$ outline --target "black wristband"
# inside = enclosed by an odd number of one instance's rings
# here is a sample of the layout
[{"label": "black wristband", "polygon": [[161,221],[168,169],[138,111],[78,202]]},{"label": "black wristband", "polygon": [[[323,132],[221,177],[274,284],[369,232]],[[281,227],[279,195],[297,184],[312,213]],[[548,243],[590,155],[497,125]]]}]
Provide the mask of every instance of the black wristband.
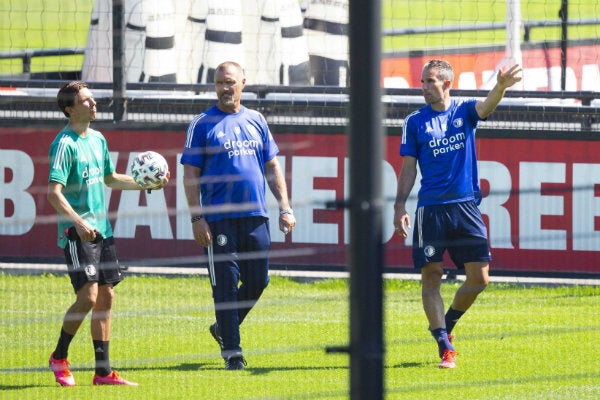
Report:
[{"label": "black wristband", "polygon": [[195,215],[197,216],[192,216],[191,219],[191,223],[194,223],[204,218],[204,216],[202,215]]}]

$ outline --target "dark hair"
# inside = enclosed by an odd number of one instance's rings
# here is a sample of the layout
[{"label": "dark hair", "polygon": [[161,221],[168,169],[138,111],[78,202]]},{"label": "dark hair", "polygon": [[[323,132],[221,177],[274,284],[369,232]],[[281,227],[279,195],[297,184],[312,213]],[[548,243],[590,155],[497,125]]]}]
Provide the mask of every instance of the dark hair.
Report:
[{"label": "dark hair", "polygon": [[62,86],[59,91],[57,95],[57,102],[60,109],[64,114],[67,118],[71,116],[69,114],[66,110],[66,107],[70,107],[74,106],[78,94],[81,89],[90,87],[85,82],[79,81],[71,81]]}]

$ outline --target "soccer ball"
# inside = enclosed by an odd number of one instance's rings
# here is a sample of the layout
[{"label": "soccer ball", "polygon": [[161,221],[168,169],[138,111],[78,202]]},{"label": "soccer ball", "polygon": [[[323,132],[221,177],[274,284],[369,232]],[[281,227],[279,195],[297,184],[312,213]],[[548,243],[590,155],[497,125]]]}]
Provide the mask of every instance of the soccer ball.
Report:
[{"label": "soccer ball", "polygon": [[133,160],[131,166],[131,174],[136,183],[141,187],[147,189],[152,189],[157,187],[163,183],[169,171],[169,168],[167,162],[163,156],[156,152],[152,151],[145,151],[136,156]]}]

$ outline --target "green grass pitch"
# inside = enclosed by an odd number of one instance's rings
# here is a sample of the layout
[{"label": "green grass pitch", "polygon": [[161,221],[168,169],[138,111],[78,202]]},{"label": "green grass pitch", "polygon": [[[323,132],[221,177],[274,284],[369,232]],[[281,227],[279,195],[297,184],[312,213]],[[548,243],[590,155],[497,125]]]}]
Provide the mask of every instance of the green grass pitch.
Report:
[{"label": "green grass pitch", "polygon": [[[242,342],[249,363],[246,372],[224,371],[218,349],[207,331],[214,318],[209,285],[205,277],[131,277],[118,286],[113,321],[111,355],[113,365],[125,378],[139,382],[141,387],[92,387],[93,359],[88,320],[72,344],[70,359],[78,386],[74,388],[59,388],[47,367],[47,358],[55,345],[64,312],[74,298],[65,275],[15,276],[0,274],[0,345],[0,399],[158,399],[347,399],[349,387],[348,355],[324,353],[326,347],[348,344],[348,289],[346,280],[302,282],[276,277],[242,327]],[[470,399],[600,399],[600,310],[600,287],[540,287],[500,284],[491,284],[457,327],[458,368],[453,371],[437,370],[436,346],[427,331],[418,282],[389,280],[385,286],[385,387],[387,399],[428,399],[442,397]],[[92,1],[8,0],[0,2],[0,51],[85,46]],[[383,28],[504,21],[505,1],[448,0],[383,1]],[[483,34],[426,35],[384,40],[384,50],[480,44],[503,44],[504,33],[496,31]],[[522,0],[523,20],[556,19],[560,1]],[[81,56],[34,59],[33,72],[79,69]],[[599,17],[600,11],[597,0],[570,0],[569,16],[574,19]],[[532,40],[557,40],[561,37],[557,28],[533,30]],[[597,37],[597,26],[569,30],[569,38]],[[0,60],[0,74],[20,73],[21,62]],[[448,305],[456,285],[444,284],[444,297]]]},{"label": "green grass pitch", "polygon": [[[325,347],[348,344],[348,285],[345,279],[306,282],[275,276],[256,307],[242,326],[242,343],[248,363],[246,371],[225,371],[218,347],[207,331],[214,318],[209,283],[206,277],[190,276],[185,277],[131,276],[116,288],[111,347],[112,364],[125,378],[139,382],[139,387],[92,387],[93,355],[89,330],[89,316],[72,344],[69,357],[78,386],[71,388],[58,387],[47,367],[47,360],[57,340],[64,312],[74,299],[66,275],[17,276],[2,274],[0,278],[0,314],[2,353],[0,360],[0,399],[88,399],[100,397],[104,400],[202,399],[345,399],[349,397],[349,358],[343,354],[326,354]],[[438,370],[436,345],[426,329],[426,320],[421,307],[419,283],[414,281],[385,280],[385,399],[428,399],[442,397],[468,399],[600,399],[600,364],[597,357],[600,344],[600,288],[580,286],[562,287],[538,287],[512,284],[491,284],[457,326],[455,343],[459,353],[456,370]],[[443,285],[443,294],[447,304],[459,283],[450,282]]]}]

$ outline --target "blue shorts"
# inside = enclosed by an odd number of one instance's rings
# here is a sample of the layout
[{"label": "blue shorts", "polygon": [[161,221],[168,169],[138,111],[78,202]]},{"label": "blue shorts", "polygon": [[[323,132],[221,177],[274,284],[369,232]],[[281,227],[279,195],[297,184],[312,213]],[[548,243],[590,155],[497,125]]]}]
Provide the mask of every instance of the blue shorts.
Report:
[{"label": "blue shorts", "polygon": [[104,238],[98,234],[96,240],[89,242],[85,241],[81,241],[74,227],[70,227],[67,231],[68,242],[64,249],[64,253],[72,285],[76,294],[87,282],[97,282],[101,285],[110,284],[114,286],[118,284],[124,278],[117,260],[114,237]]},{"label": "blue shorts", "polygon": [[486,228],[480,211],[474,201],[426,206],[422,206],[417,209],[413,235],[413,260],[415,268],[420,269],[428,262],[443,262],[443,253],[447,250],[452,260],[459,269],[463,269],[465,263],[470,262],[490,261],[491,257]]}]

